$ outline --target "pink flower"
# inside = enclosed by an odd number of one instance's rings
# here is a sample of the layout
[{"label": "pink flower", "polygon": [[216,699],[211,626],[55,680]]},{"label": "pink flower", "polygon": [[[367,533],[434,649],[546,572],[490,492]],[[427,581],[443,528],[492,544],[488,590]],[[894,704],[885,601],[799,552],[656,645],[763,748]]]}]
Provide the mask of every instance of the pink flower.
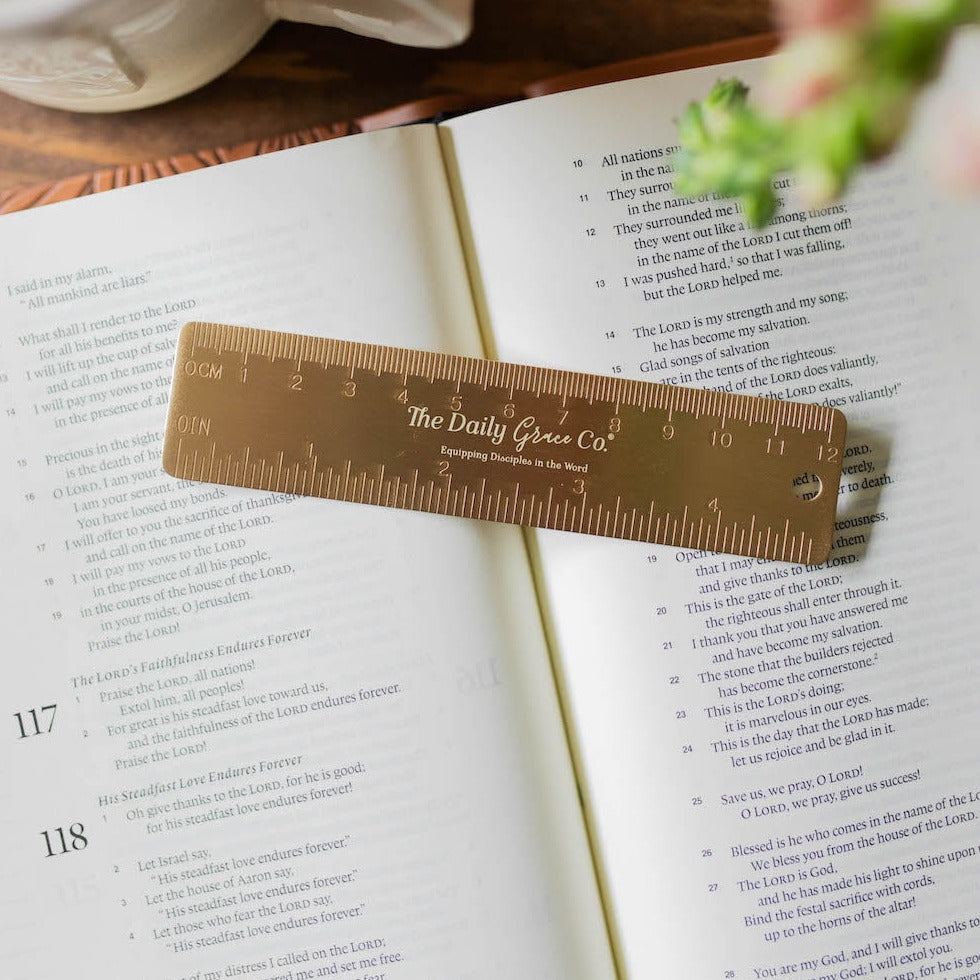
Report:
[{"label": "pink flower", "polygon": [[977,104],[964,101],[959,106],[948,105],[944,107],[942,125],[936,127],[935,168],[940,180],[952,190],[968,193],[980,192],[980,108]]},{"label": "pink flower", "polygon": [[760,94],[764,108],[778,118],[790,118],[828,97],[853,81],[861,69],[861,49],[857,37],[844,31],[832,30],[815,30],[798,34],[785,43],[771,63],[766,81]]},{"label": "pink flower", "polygon": [[788,34],[817,29],[827,29],[849,31],[857,31],[866,27],[872,16],[875,6],[875,0],[774,0],[774,10],[776,22],[782,32]]}]

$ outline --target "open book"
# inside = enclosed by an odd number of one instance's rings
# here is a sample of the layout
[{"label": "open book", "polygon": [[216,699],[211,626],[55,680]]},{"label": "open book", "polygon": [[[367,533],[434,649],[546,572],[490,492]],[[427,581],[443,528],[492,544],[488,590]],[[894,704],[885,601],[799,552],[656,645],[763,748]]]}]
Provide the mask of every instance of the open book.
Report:
[{"label": "open book", "polygon": [[[977,205],[935,197],[912,145],[863,177],[846,201],[815,214],[788,202],[772,229],[752,234],[727,200],[677,200],[669,189],[673,118],[720,75],[714,67],[601,86],[487,110],[443,124],[387,130],[286,151],[0,218],[0,438],[3,451],[3,609],[0,973],[9,978],[313,978],[687,978],[976,976],[980,944],[976,629],[977,535]],[[851,423],[834,554],[814,568],[175,481],[158,462],[176,332],[194,318],[835,404]],[[970,77],[978,47],[966,36],[950,72]],[[725,69],[752,82],[761,69],[755,61]]]}]

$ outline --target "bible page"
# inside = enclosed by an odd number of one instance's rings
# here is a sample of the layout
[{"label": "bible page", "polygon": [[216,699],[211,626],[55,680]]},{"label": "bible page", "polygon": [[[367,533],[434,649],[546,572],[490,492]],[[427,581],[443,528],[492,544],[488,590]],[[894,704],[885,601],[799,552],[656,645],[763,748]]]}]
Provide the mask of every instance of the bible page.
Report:
[{"label": "bible page", "polygon": [[193,319],[477,354],[479,342],[435,130],[423,127],[353,137],[233,163],[1,219],[0,443],[5,474],[0,526],[4,546],[0,782],[3,867],[0,972],[18,980],[112,977],[181,980],[208,978],[426,980],[440,976],[610,977],[610,951],[523,544],[516,530],[389,510],[174,480],[161,470],[160,453],[177,331]]},{"label": "bible page", "polygon": [[442,129],[485,325],[502,360],[837,406],[848,416],[849,430],[832,556],[824,566],[811,567],[547,531],[534,532],[543,592],[623,974],[631,978],[734,978],[974,977],[980,957],[980,796],[975,612],[980,562],[974,500],[977,477],[978,205],[936,193],[925,163],[945,114],[941,100],[977,90],[977,32],[954,51],[944,94],[937,92],[900,155],[863,173],[845,200],[816,211],[801,205],[787,179],[777,185],[784,203],[774,224],[758,232],[746,229],[733,202],[712,196],[686,201],[671,193],[674,119],[720,77],[760,78],[761,62],[702,69],[566,93],[454,120]]}]

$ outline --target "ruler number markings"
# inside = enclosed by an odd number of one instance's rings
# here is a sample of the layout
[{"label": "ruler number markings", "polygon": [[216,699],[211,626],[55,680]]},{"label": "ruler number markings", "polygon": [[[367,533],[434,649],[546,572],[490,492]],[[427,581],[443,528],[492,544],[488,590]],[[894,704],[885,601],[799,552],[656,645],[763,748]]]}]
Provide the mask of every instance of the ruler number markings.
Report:
[{"label": "ruler number markings", "polygon": [[[694,547],[708,547],[773,559],[824,559],[831,540],[845,429],[841,413],[823,407],[504,363],[467,357],[194,323],[184,329],[168,428],[165,465],[185,478],[202,479],[448,513],[465,512],[484,518]],[[797,477],[814,482],[800,494]]]}]

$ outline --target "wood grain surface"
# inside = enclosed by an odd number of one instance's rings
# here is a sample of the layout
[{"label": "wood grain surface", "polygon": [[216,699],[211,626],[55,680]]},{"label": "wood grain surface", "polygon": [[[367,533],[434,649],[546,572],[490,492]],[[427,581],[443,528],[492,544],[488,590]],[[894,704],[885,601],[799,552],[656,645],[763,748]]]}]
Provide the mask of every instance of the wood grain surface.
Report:
[{"label": "wood grain surface", "polygon": [[0,94],[0,192],[100,169],[104,171],[174,157],[215,146],[233,146],[287,132],[304,131],[380,111],[403,102],[451,93],[492,101],[515,95],[538,79],[613,62],[759,33],[770,29],[768,0],[476,0],[473,33],[462,46],[440,50],[399,47],[328,28],[278,23],[240,63],[212,83],[184,97],[156,107],[126,113],[88,114],[43,108]]}]

